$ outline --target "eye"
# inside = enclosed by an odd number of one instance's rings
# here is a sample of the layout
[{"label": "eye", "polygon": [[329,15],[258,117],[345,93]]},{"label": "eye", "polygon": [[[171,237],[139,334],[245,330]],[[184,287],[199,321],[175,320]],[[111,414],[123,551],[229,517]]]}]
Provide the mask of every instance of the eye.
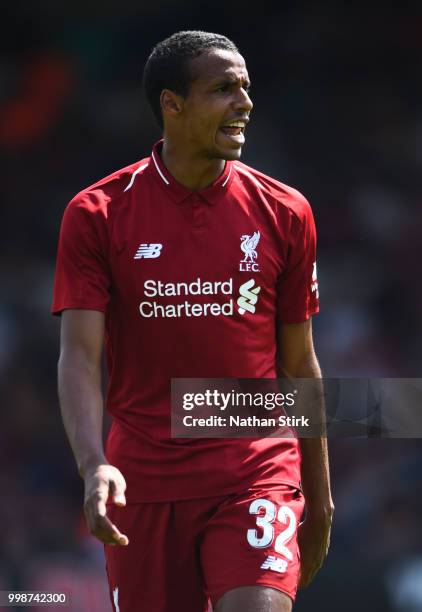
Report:
[{"label": "eye", "polygon": [[224,92],[222,93],[229,91],[230,87],[230,85],[229,83],[225,83],[218,86],[215,90],[217,92]]}]

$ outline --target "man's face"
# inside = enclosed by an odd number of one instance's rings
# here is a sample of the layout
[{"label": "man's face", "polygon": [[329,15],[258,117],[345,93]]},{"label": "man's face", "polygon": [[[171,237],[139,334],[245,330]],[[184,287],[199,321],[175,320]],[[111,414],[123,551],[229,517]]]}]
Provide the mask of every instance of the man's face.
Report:
[{"label": "man's face", "polygon": [[189,66],[192,76],[192,80],[189,92],[183,103],[183,110],[181,115],[183,138],[192,153],[207,159],[220,159],[231,160],[239,158],[245,140],[244,131],[253,105],[247,93],[250,83],[244,59],[240,54],[220,49],[213,49],[192,60]]}]

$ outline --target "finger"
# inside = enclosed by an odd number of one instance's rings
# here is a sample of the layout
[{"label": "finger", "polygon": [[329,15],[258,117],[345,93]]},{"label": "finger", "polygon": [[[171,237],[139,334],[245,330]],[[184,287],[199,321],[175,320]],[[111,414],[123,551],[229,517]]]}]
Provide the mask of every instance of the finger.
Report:
[{"label": "finger", "polygon": [[319,552],[315,556],[312,562],[307,563],[302,565],[301,570],[301,574],[299,584],[299,586],[303,588],[308,586],[313,580],[320,569],[323,563],[326,556],[322,547]]},{"label": "finger", "polygon": [[312,556],[306,560],[302,558],[301,567],[301,572],[299,585],[302,589],[310,584],[321,567],[323,563],[325,556],[322,549],[321,549],[314,552]]},{"label": "finger", "polygon": [[104,543],[111,543],[125,545],[129,544],[127,536],[121,533],[115,525],[111,522],[106,513],[106,506],[103,500],[99,499],[90,499],[85,503],[84,508],[87,524],[90,532]]},{"label": "finger", "polygon": [[127,546],[129,542],[128,538],[122,535],[120,536],[101,533],[96,534],[91,534],[102,543],[107,545],[118,546]]},{"label": "finger", "polygon": [[108,498],[109,492],[109,486],[107,482],[101,481],[97,483],[95,488],[86,496],[85,503],[86,506],[94,511],[94,513],[98,512],[101,516],[105,516],[106,512],[106,503]]},{"label": "finger", "polygon": [[116,544],[124,546],[128,545],[129,541],[128,537],[124,534],[122,534],[115,524],[113,524],[107,516],[103,517],[102,516],[98,516],[95,523],[94,528],[92,531],[93,535],[94,535],[103,542],[109,544]]},{"label": "finger", "polygon": [[317,572],[317,570],[313,570],[309,569],[302,573],[300,578],[299,585],[302,588],[306,588],[311,583],[315,576]]},{"label": "finger", "polygon": [[125,506],[126,504],[125,491],[126,487],[126,483],[120,479],[116,479],[110,483],[110,490],[112,494],[112,499],[115,504],[119,506]]},{"label": "finger", "polygon": [[311,571],[308,569],[304,570],[302,570],[301,573],[299,582],[299,586],[302,588],[306,588],[310,583],[312,579],[311,576]]},{"label": "finger", "polygon": [[95,523],[97,516],[106,517],[106,498],[103,491],[102,493],[99,489],[96,493],[85,500],[84,507],[85,514],[88,524],[91,525]]},{"label": "finger", "polygon": [[124,495],[124,494],[113,493],[113,501],[116,505],[121,506],[121,507],[126,505],[126,499]]},{"label": "finger", "polygon": [[94,515],[98,514],[99,516],[104,517],[106,516],[106,505],[105,500],[101,499],[96,502],[94,510]]}]

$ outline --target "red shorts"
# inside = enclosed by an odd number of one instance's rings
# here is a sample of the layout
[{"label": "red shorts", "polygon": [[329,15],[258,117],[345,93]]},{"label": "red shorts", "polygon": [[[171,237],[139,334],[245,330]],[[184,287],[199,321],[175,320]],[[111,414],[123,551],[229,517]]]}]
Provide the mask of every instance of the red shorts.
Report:
[{"label": "red shorts", "polygon": [[124,508],[108,505],[108,516],[129,539],[130,543],[127,547],[105,545],[110,593],[115,612],[201,612],[206,610],[210,599],[214,606],[223,594],[235,587],[257,585],[271,587],[284,592],[294,600],[299,576],[299,555],[297,543],[297,529],[304,507],[304,499],[300,491],[290,486],[276,489],[250,489],[243,493],[203,499],[161,503],[129,504]]}]

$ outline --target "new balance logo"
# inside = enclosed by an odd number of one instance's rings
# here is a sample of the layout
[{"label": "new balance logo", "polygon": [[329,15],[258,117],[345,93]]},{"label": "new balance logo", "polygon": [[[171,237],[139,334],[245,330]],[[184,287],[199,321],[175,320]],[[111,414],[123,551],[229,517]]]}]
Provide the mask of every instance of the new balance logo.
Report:
[{"label": "new balance logo", "polygon": [[255,311],[255,305],[258,300],[258,295],[261,288],[258,286],[254,288],[255,282],[254,278],[250,280],[241,285],[239,289],[240,296],[237,301],[238,309],[239,312],[242,316],[245,312],[254,313]]},{"label": "new balance logo", "polygon": [[133,259],[150,258],[157,258],[160,256],[163,245],[158,243],[149,243],[151,244],[142,243],[139,247]]},{"label": "new balance logo", "polygon": [[286,573],[288,562],[283,559],[273,556],[268,556],[264,562],[261,566],[261,569],[268,569],[280,573]]}]

